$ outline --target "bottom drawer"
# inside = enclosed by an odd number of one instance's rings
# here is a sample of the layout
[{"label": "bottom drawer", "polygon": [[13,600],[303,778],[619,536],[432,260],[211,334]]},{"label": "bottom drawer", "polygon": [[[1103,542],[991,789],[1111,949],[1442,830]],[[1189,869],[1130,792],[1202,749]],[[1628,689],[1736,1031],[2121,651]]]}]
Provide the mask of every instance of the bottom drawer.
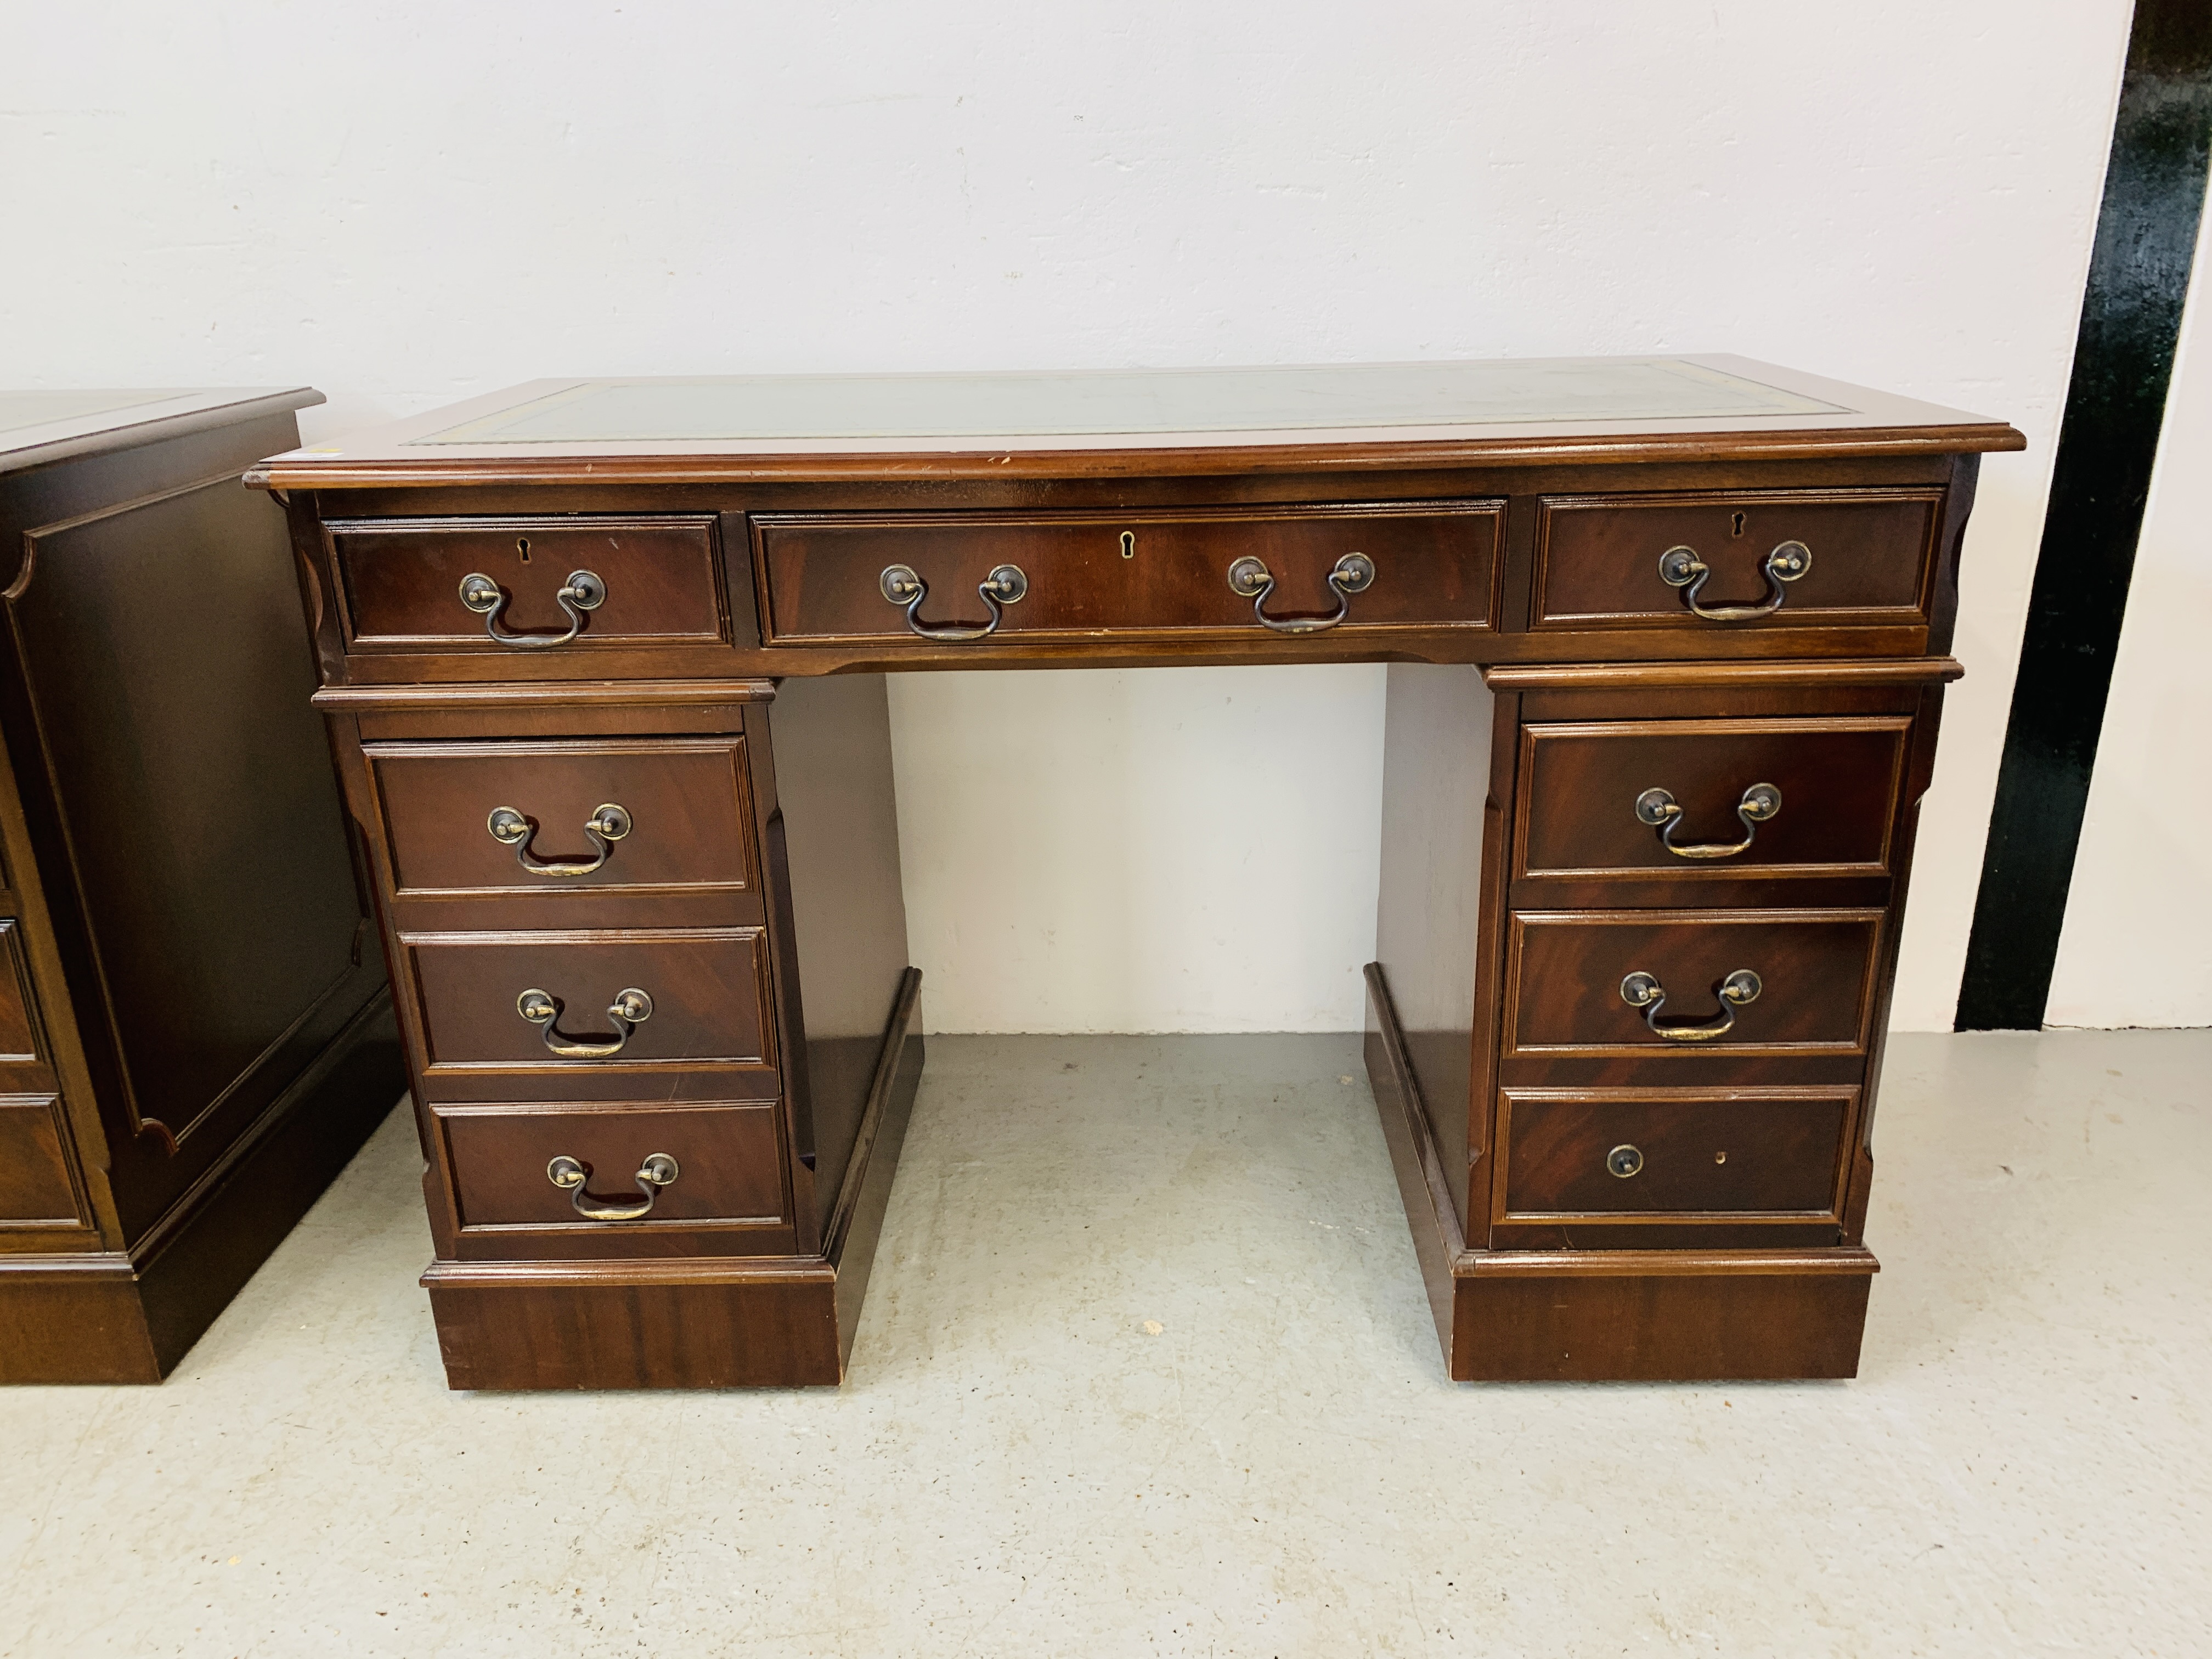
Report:
[{"label": "bottom drawer", "polygon": [[1839,1218],[1847,1143],[1857,1093],[1854,1088],[1765,1090],[1508,1090],[1502,1096],[1499,1134],[1504,1154],[1498,1221],[1780,1219],[1825,1221]]},{"label": "bottom drawer", "polygon": [[[777,1102],[581,1108],[524,1105],[439,1106],[436,1109],[463,1233],[499,1229],[624,1231],[783,1226],[789,1214]],[[639,1179],[641,1170],[673,1174],[664,1184]]]}]

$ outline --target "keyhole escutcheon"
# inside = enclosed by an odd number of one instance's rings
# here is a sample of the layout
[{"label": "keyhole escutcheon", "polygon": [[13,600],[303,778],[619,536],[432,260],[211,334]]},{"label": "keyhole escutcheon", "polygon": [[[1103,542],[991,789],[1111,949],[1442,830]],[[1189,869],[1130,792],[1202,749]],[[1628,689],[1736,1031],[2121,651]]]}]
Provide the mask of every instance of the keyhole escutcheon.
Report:
[{"label": "keyhole escutcheon", "polygon": [[1134,556],[1136,538],[1133,532],[1126,530],[1120,533],[1120,554],[1125,559],[1131,559]]},{"label": "keyhole escutcheon", "polygon": [[1740,538],[1744,534],[1747,520],[1746,513],[1739,511],[1732,514],[1732,537]]},{"label": "keyhole escutcheon", "polygon": [[531,545],[527,538],[519,538],[517,544],[518,551],[522,563],[526,564],[530,562],[531,556]]}]

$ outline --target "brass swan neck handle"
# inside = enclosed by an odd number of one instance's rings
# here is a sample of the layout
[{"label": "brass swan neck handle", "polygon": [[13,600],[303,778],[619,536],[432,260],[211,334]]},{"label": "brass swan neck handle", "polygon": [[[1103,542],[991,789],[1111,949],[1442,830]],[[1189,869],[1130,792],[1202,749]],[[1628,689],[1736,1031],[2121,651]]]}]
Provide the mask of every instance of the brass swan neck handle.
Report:
[{"label": "brass swan neck handle", "polygon": [[1659,1016],[1668,994],[1656,976],[1643,970],[1631,972],[1622,981],[1619,991],[1623,1001],[1643,1012],[1648,1027],[1658,1036],[1668,1042],[1693,1044],[1714,1041],[1728,1034],[1735,1025],[1738,1010],[1758,999],[1763,988],[1759,975],[1744,968],[1729,973],[1716,988],[1721,1011],[1711,1018],[1661,1020]]}]

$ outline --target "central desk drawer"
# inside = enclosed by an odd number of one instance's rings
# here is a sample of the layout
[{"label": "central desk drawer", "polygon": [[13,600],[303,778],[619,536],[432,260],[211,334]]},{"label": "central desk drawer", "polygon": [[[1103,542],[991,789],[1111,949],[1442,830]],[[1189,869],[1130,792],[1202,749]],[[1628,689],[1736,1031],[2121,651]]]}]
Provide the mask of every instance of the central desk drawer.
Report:
[{"label": "central desk drawer", "polygon": [[758,927],[485,933],[401,933],[405,978],[415,994],[425,1061],[423,1081],[441,1099],[512,1099],[520,1087],[585,1099],[651,1097],[696,1098],[777,1093],[766,938]]},{"label": "central desk drawer", "polygon": [[1532,723],[1523,727],[1514,872],[1516,879],[1563,880],[1735,879],[1783,877],[1887,877],[1891,840],[1911,721],[1907,715],[1875,716]]},{"label": "central desk drawer", "polygon": [[[617,1234],[682,1224],[777,1225],[786,1220],[785,1173],[775,1101],[667,1107],[637,1105],[580,1109],[537,1105],[441,1107],[434,1116],[446,1142],[459,1220],[464,1228],[586,1228]],[[635,1174],[657,1155],[672,1160],[675,1179],[652,1191]],[[565,1158],[584,1176],[578,1186],[556,1185],[548,1167]],[[608,1213],[642,1209],[635,1217]]]},{"label": "central desk drawer", "polygon": [[[1675,628],[1711,634],[1738,629],[1825,625],[1925,626],[1941,490],[1930,489],[1711,492],[1544,497],[1539,507],[1532,629]],[[1681,550],[1692,559],[1662,568]]]},{"label": "central desk drawer", "polygon": [[1500,1133],[1505,1151],[1498,1221],[1518,1222],[1578,1219],[1693,1220],[1702,1218],[1831,1219],[1838,1218],[1845,1149],[1856,1091],[1802,1089],[1754,1091],[1507,1090],[1502,1101]]},{"label": "central desk drawer", "polygon": [[[866,641],[943,643],[1158,635],[1269,634],[1270,622],[1294,634],[1334,617],[1344,633],[1434,627],[1492,628],[1503,501],[1457,500],[1395,504],[1356,504],[1044,514],[900,513],[757,514],[751,520],[759,591],[765,596],[764,638],[769,645]],[[1001,605],[999,621],[979,589],[1004,568],[1019,572],[1025,592]],[[909,570],[926,591],[909,626],[907,604],[887,595],[887,572]],[[1242,560],[1256,560],[1261,571],[1232,589],[1230,571]],[[945,639],[946,629],[973,633],[973,640]],[[1273,586],[1255,593],[1261,574]]]},{"label": "central desk drawer", "polygon": [[1734,1054],[1858,1054],[1864,1051],[1884,915],[1880,910],[1515,912],[1510,920],[1506,1017],[1507,1056],[1717,1056]]},{"label": "central desk drawer", "polygon": [[364,744],[397,898],[754,890],[753,823],[743,738],[698,738]]},{"label": "central desk drawer", "polygon": [[[486,653],[548,659],[607,649],[725,644],[730,639],[720,592],[715,520],[709,515],[648,517],[398,519],[329,521],[325,532],[340,581],[345,641],[348,650]],[[473,605],[463,595],[471,578],[483,578],[482,598]],[[591,579],[571,590],[570,579],[580,574]]]}]

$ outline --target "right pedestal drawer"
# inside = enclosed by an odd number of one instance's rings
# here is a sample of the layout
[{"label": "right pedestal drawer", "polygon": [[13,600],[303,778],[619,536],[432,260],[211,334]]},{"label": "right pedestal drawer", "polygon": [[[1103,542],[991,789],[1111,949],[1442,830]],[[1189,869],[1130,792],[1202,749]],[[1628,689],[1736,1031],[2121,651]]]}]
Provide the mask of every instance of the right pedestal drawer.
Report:
[{"label": "right pedestal drawer", "polygon": [[1912,724],[1909,715],[1871,715],[1529,723],[1522,727],[1513,872],[1516,882],[1692,880],[1709,884],[1747,878],[1889,878],[1893,826]]},{"label": "right pedestal drawer", "polygon": [[790,1212],[777,1101],[669,1104],[647,1102],[579,1107],[543,1103],[434,1106],[431,1118],[442,1139],[463,1251],[478,1258],[556,1254],[621,1255],[698,1250],[745,1253],[789,1247]]},{"label": "right pedestal drawer", "polygon": [[1747,1221],[1837,1222],[1840,1216],[1845,1149],[1858,1091],[1851,1087],[1742,1090],[1506,1090],[1501,1098],[1502,1194],[1496,1219],[1502,1223]]},{"label": "right pedestal drawer", "polygon": [[1676,1061],[1723,1055],[1863,1055],[1886,913],[1881,910],[1749,910],[1516,912],[1512,915],[1508,954],[1503,1059],[1624,1057]]}]

